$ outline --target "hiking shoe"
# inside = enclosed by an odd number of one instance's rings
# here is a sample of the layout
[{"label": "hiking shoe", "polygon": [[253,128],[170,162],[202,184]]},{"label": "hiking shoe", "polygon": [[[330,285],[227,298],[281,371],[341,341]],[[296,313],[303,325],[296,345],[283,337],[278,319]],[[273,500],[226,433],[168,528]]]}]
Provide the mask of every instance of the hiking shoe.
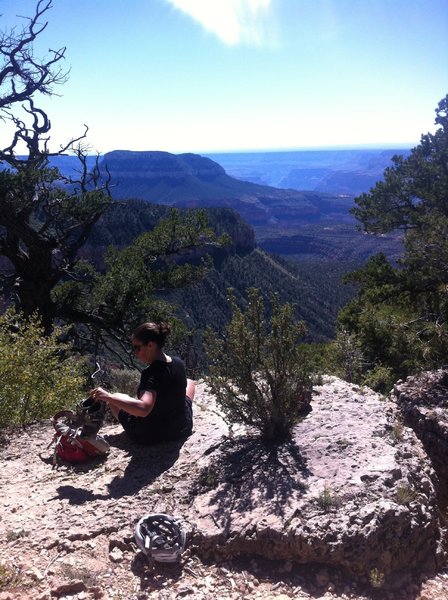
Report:
[{"label": "hiking shoe", "polygon": [[91,437],[96,435],[103,424],[106,408],[106,404],[102,402],[94,400],[91,396],[79,402],[77,406],[76,413],[81,426],[82,424],[81,437]]},{"label": "hiking shoe", "polygon": [[68,434],[79,427],[79,418],[73,411],[69,410],[61,410],[54,415],[53,420],[53,425],[55,429],[58,434]]}]

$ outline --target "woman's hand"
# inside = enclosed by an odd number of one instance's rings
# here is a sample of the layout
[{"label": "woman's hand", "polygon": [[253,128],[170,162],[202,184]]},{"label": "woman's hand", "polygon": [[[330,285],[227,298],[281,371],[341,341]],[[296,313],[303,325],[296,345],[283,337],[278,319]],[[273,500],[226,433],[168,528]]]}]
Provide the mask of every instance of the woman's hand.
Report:
[{"label": "woman's hand", "polygon": [[92,389],[90,393],[90,396],[95,400],[106,402],[110,401],[111,395],[108,391],[101,387],[97,387],[93,389]]},{"label": "woman's hand", "polygon": [[114,413],[114,408],[118,410],[122,410],[134,416],[141,417],[146,417],[152,411],[156,398],[156,391],[145,391],[138,399],[122,393],[111,393],[101,387],[97,387],[91,390],[90,395],[94,400],[102,401],[108,403]]}]

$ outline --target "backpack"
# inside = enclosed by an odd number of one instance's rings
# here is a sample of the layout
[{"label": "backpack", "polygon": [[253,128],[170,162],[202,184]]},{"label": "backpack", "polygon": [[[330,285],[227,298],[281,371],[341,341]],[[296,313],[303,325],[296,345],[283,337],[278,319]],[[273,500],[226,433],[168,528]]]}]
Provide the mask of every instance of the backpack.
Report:
[{"label": "backpack", "polygon": [[77,404],[76,413],[70,410],[61,410],[53,416],[53,424],[55,431],[53,441],[55,445],[53,457],[53,466],[57,465],[58,459],[72,463],[84,462],[95,456],[105,456],[109,453],[110,445],[98,433],[104,419],[105,411],[105,405],[89,397]]}]

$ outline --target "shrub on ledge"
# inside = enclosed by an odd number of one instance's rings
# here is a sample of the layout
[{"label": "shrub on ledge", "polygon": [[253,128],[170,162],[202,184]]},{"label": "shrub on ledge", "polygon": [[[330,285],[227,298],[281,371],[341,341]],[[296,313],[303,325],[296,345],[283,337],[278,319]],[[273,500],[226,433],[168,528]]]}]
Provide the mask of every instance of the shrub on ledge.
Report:
[{"label": "shrub on ledge", "polygon": [[311,394],[310,371],[301,345],[305,332],[304,323],[294,320],[294,306],[290,304],[280,305],[277,296],[271,297],[270,318],[265,319],[265,305],[258,289],[250,289],[248,307],[243,311],[238,307],[233,293],[229,298],[233,316],[224,335],[221,339],[209,329],[206,336],[208,357],[210,366],[209,385],[230,424],[240,423],[256,428],[265,441],[281,442],[289,437],[292,429],[309,405]]},{"label": "shrub on ledge", "polygon": [[0,428],[11,425],[24,425],[38,419],[50,417],[58,410],[71,407],[82,398],[85,377],[82,372],[83,364],[81,360],[70,355],[71,345],[60,340],[65,331],[61,328],[57,328],[48,336],[44,336],[44,328],[36,314],[27,319],[9,308],[0,318]]}]

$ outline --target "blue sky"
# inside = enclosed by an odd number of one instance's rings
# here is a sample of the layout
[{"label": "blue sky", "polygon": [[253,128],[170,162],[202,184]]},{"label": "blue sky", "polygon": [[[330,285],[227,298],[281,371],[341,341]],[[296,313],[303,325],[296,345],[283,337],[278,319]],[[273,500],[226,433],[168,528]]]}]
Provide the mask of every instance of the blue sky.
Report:
[{"label": "blue sky", "polygon": [[[422,133],[434,130],[434,108],[448,90],[448,0],[126,0],[53,0],[53,8],[47,13],[48,27],[36,45],[36,54],[67,45],[66,64],[70,69],[70,80],[56,91],[62,96],[41,100],[51,117],[55,145],[81,132],[85,122],[90,126],[89,139],[93,149],[101,153],[116,149],[206,152],[344,146],[417,144]],[[35,3],[31,0],[0,0],[2,28],[22,22],[14,15],[31,15]]]}]

